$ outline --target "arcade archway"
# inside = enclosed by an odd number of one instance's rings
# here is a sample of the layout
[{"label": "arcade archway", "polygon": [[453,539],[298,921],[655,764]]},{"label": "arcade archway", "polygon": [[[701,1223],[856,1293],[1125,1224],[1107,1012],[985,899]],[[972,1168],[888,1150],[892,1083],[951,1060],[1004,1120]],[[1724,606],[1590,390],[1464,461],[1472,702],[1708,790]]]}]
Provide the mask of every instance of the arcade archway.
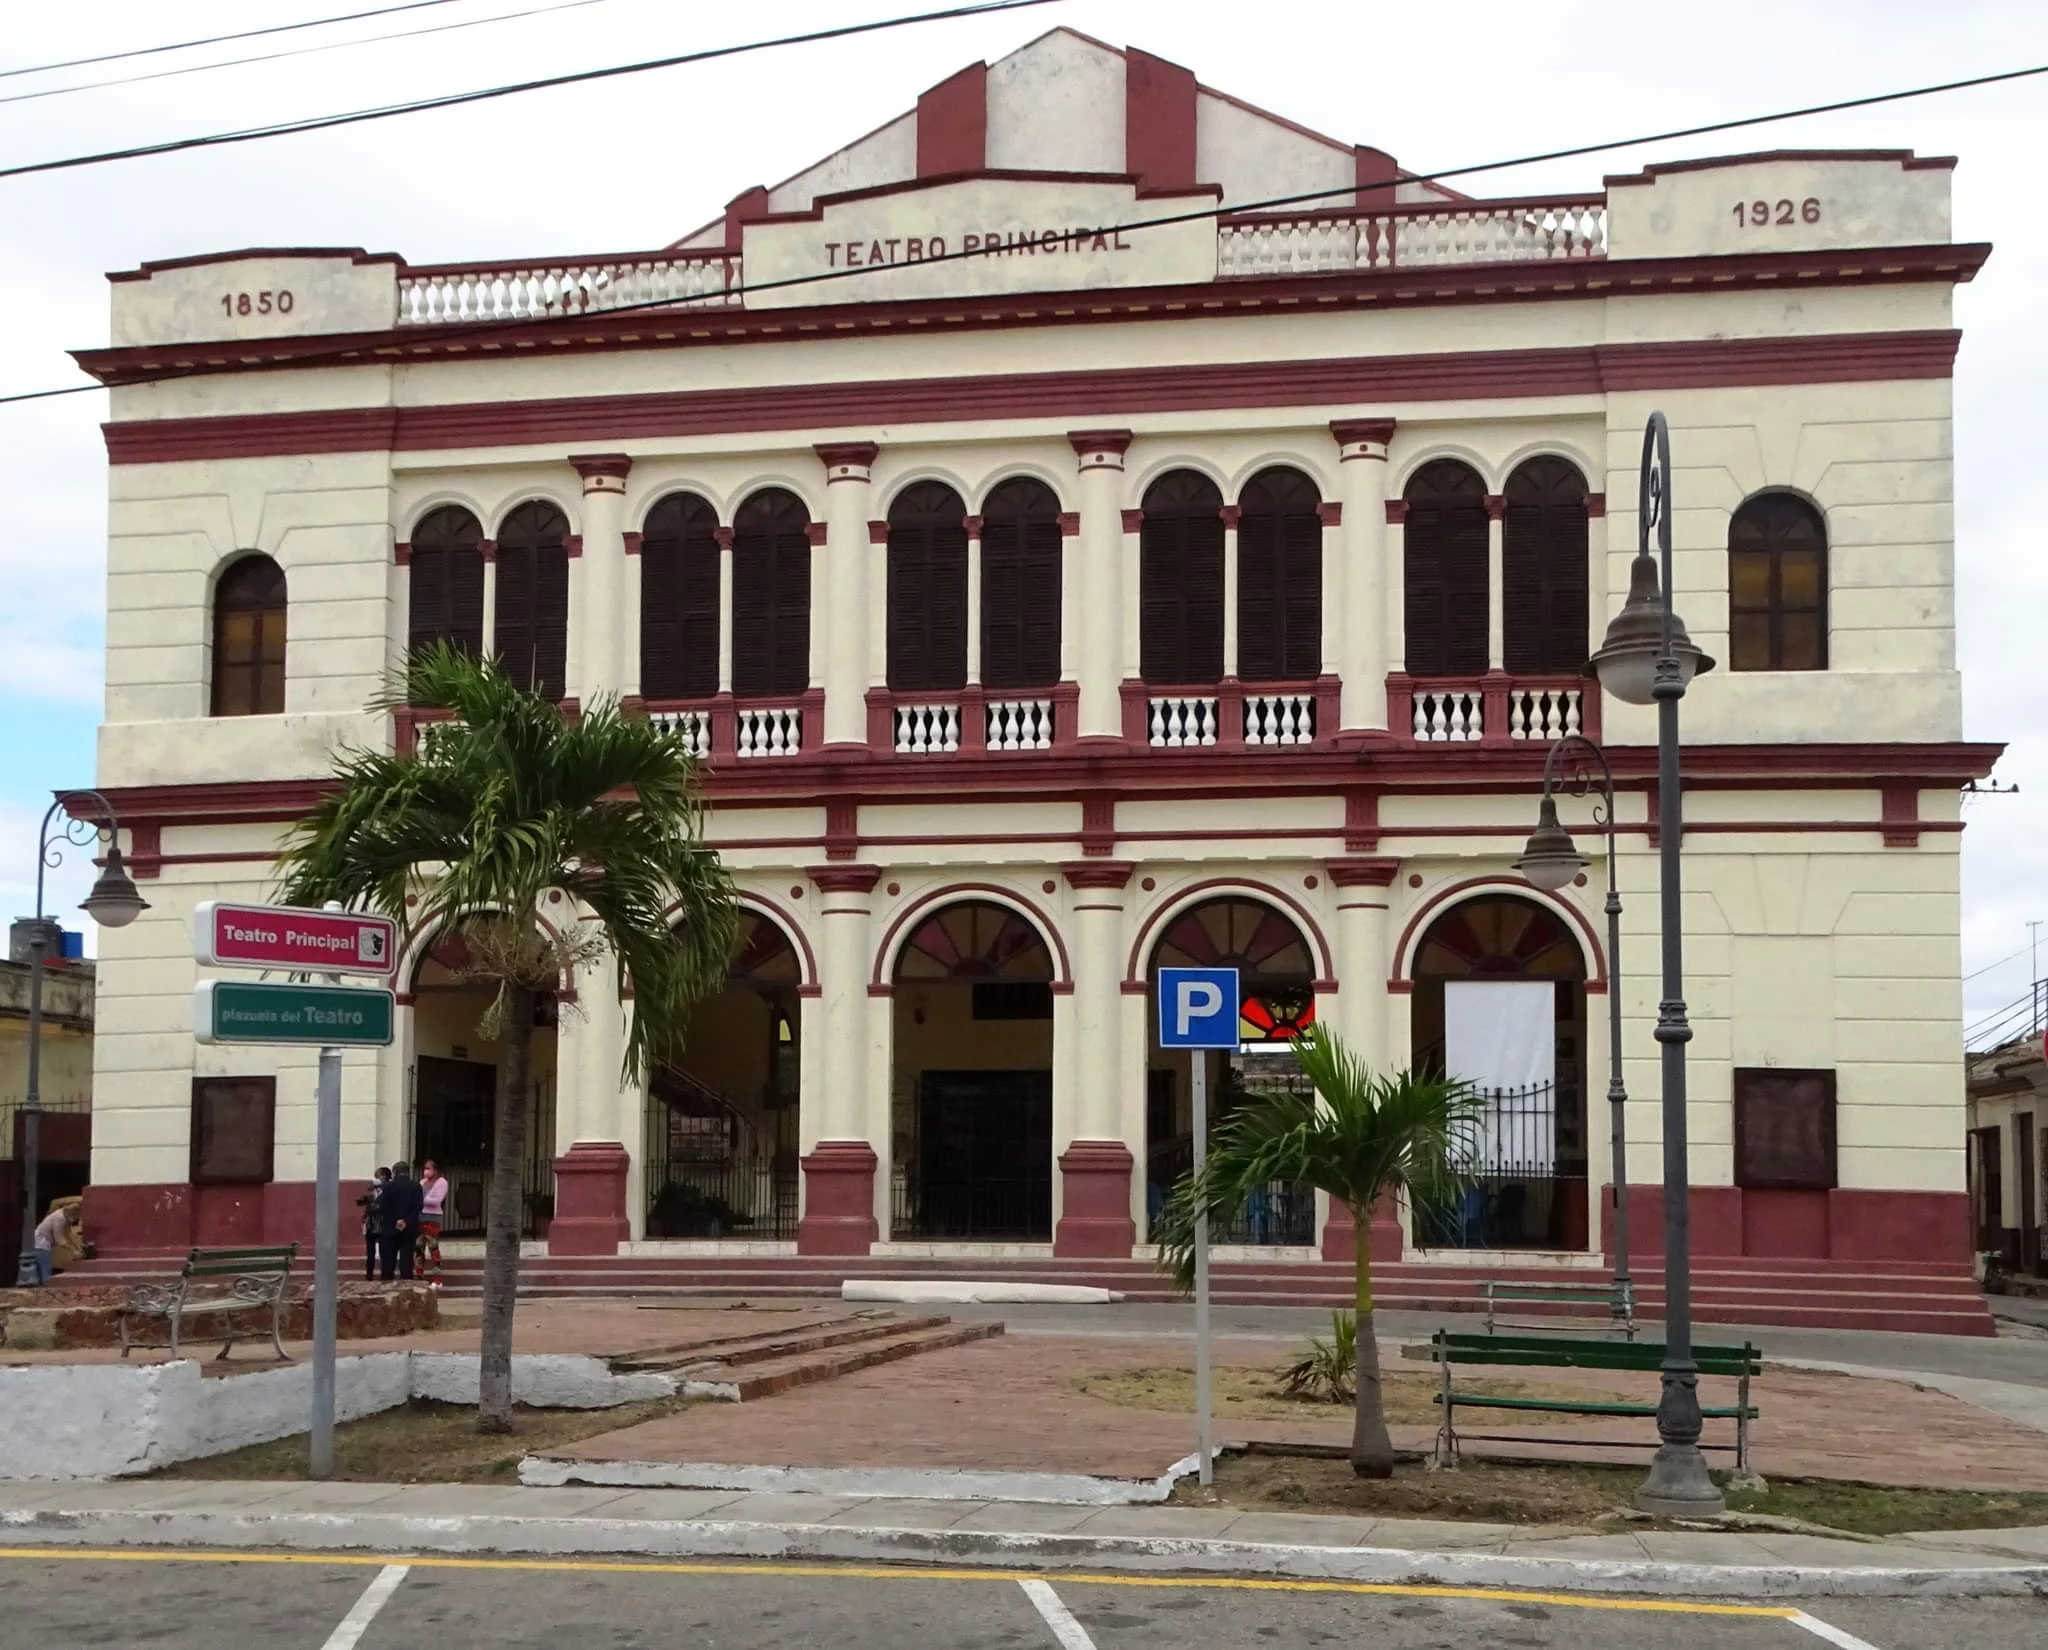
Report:
[{"label": "arcade archway", "polygon": [[[1147,1020],[1153,1045],[1147,1072],[1146,1202],[1148,1223],[1154,1221],[1174,1184],[1192,1168],[1192,1060],[1204,1059],[1212,1131],[1253,1093],[1307,1092],[1288,1043],[1315,1020],[1314,954],[1303,932],[1280,909],[1247,895],[1225,895],[1190,906],[1165,925],[1148,962],[1150,993]],[[1191,1053],[1156,1048],[1158,970],[1186,966],[1237,968],[1242,1006],[1237,1051]],[[1267,1246],[1307,1246],[1315,1240],[1315,1195],[1305,1183],[1277,1182],[1254,1195],[1234,1217],[1211,1230],[1216,1243]]]},{"label": "arcade archway", "polygon": [[1486,1094],[1487,1110],[1470,1143],[1469,1186],[1454,1208],[1418,1211],[1416,1241],[1420,1247],[1583,1250],[1588,1244],[1588,1155],[1585,1096],[1586,958],[1566,919],[1532,900],[1503,893],[1478,895],[1449,908],[1433,920],[1416,948],[1411,1006],[1414,1064],[1471,1080]]},{"label": "arcade archway", "polygon": [[898,1240],[1050,1241],[1052,1233],[1053,958],[1040,931],[1022,914],[991,901],[969,900],[944,907],[923,920],[900,948],[893,973],[892,1234]]},{"label": "arcade archway", "polygon": [[788,1240],[795,1237],[798,1205],[798,1103],[801,1054],[799,996],[803,969],[784,930],[762,913],[744,909],[724,991],[695,1006],[681,1053],[650,1078],[646,1120],[646,1233],[649,1238]]}]

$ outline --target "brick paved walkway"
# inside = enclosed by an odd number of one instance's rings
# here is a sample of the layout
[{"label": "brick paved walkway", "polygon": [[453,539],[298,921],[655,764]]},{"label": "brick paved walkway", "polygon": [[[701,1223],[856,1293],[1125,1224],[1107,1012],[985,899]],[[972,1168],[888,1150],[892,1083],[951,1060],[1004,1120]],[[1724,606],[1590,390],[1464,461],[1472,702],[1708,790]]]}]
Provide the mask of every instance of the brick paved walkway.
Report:
[{"label": "brick paved walkway", "polygon": [[[1085,1473],[1118,1478],[1153,1479],[1194,1448],[1192,1417],[1115,1405],[1075,1390],[1074,1381],[1090,1373],[1185,1364],[1184,1339],[1033,1336],[1004,1338],[925,1356],[751,1404],[700,1406],[554,1452],[563,1458],[822,1467],[912,1467]],[[2048,1487],[2048,1435],[1906,1382],[1787,1370],[1766,1374],[1753,1390],[1763,1416],[1754,1428],[1754,1461],[1763,1475],[1822,1476],[1901,1484],[1992,1489]],[[1222,1418],[1219,1441],[1348,1442],[1349,1412],[1335,1409],[1294,1421]],[[1655,1400],[1655,1377],[1587,1371],[1502,1371],[1542,1388]],[[1539,1428],[1547,1437],[1655,1435],[1648,1421],[1570,1420]],[[1218,1363],[1270,1369],[1278,1360],[1271,1342],[1218,1341]],[[1433,1439],[1431,1426],[1396,1427],[1397,1445],[1424,1450]],[[1571,1458],[1642,1462],[1647,1452],[1580,1449]],[[1524,1431],[1524,1417],[1493,1412],[1491,1428],[1473,1415],[1476,1430]],[[1733,1400],[1733,1382],[1702,1384],[1706,1401]],[[1384,1355],[1389,1372],[1428,1368],[1401,1361],[1390,1346]],[[1499,1446],[1501,1453],[1544,1455],[1543,1446]]]}]

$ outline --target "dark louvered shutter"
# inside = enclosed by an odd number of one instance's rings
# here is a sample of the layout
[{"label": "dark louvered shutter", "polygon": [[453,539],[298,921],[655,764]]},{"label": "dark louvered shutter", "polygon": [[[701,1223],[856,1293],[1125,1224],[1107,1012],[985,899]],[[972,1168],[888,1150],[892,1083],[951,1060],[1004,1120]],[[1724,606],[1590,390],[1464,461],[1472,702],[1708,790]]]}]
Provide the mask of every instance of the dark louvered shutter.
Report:
[{"label": "dark louvered shutter", "polygon": [[1247,484],[1242,494],[1238,538],[1238,676],[1247,681],[1306,681],[1320,674],[1322,651],[1322,531],[1319,494],[1313,482],[1299,471],[1280,468],[1262,472]]},{"label": "dark louvered shutter", "polygon": [[808,689],[810,677],[811,554],[808,513],[799,498],[783,489],[767,489],[751,496],[739,506],[734,519],[733,683],[736,696],[795,696]]},{"label": "dark louvered shutter", "polygon": [[716,694],[719,670],[719,602],[720,552],[716,536],[716,513],[710,503],[693,494],[675,494],[660,500],[646,517],[641,546],[641,694],[649,700],[704,698]]},{"label": "dark louvered shutter", "polygon": [[1406,488],[1407,512],[1404,539],[1405,664],[1409,674],[1423,677],[1480,675],[1488,668],[1488,525],[1484,483],[1469,467],[1452,460],[1437,460],[1419,469]]},{"label": "dark louvered shutter", "polygon": [[469,511],[453,506],[434,510],[415,527],[410,548],[408,619],[408,650],[415,651],[436,642],[446,642],[474,656],[483,652],[483,599],[484,565],[481,553],[481,529]]},{"label": "dark louvered shutter", "polygon": [[1524,462],[1507,481],[1503,522],[1503,609],[1505,669],[1515,673],[1561,673],[1578,671],[1588,657],[1588,580],[1589,543],[1585,480],[1571,463],[1551,456]]},{"label": "dark louvered shutter", "polygon": [[1140,596],[1141,674],[1148,684],[1209,685],[1222,679],[1223,655],[1224,532],[1220,494],[1212,482],[1195,471],[1174,471],[1159,479],[1145,493],[1140,538]]},{"label": "dark louvered shutter", "polygon": [[1053,686],[1059,681],[1062,601],[1062,541],[1057,498],[1047,486],[1030,478],[1016,478],[993,489],[984,504],[981,537],[981,679],[988,687],[1005,691]]},{"label": "dark louvered shutter", "polygon": [[929,482],[909,486],[892,503],[889,515],[887,558],[887,681],[898,692],[953,692],[965,685],[967,625],[967,541],[964,506],[958,494],[941,483]]},{"label": "dark louvered shutter", "polygon": [[531,502],[515,508],[501,526],[497,547],[496,651],[513,681],[546,699],[560,700],[565,694],[568,609],[567,520],[551,503]]}]

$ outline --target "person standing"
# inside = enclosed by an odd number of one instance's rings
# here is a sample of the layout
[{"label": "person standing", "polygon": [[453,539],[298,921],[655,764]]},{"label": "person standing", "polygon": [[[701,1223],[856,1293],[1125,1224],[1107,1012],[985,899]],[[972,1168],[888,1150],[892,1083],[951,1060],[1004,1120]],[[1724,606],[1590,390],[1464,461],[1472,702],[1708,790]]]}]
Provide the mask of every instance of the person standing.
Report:
[{"label": "person standing", "polygon": [[419,1246],[420,1269],[430,1288],[437,1291],[442,1288],[442,1263],[440,1239],[449,1184],[432,1161],[422,1163],[420,1186],[422,1194]]},{"label": "person standing", "polygon": [[414,1274],[414,1249],[417,1239],[422,1201],[421,1187],[411,1176],[408,1163],[402,1160],[392,1165],[390,1178],[383,1188],[379,1206],[381,1278],[386,1282],[396,1278],[411,1280]]},{"label": "person standing", "polygon": [[380,1204],[383,1190],[390,1177],[390,1168],[380,1166],[375,1171],[372,1183],[355,1202],[363,1211],[361,1225],[365,1248],[365,1281],[374,1281],[378,1278],[379,1248],[381,1229]]}]

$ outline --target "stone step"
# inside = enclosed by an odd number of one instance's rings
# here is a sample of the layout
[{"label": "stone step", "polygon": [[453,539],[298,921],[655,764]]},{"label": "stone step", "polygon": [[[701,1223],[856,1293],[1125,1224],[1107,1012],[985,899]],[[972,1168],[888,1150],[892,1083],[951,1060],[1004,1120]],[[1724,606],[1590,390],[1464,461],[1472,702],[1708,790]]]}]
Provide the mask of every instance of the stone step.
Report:
[{"label": "stone step", "polygon": [[771,1328],[699,1342],[645,1349],[607,1359],[616,1372],[668,1372],[690,1365],[714,1362],[731,1366],[741,1366],[952,1326],[952,1320],[944,1314],[908,1317],[892,1313],[854,1314],[798,1327]]},{"label": "stone step", "polygon": [[821,1349],[790,1352],[784,1356],[737,1364],[714,1359],[680,1363],[668,1371],[681,1380],[685,1394],[718,1397],[733,1401],[753,1400],[932,1352],[989,1339],[1004,1332],[1002,1323],[955,1324],[943,1319],[937,1325],[890,1336]]}]

